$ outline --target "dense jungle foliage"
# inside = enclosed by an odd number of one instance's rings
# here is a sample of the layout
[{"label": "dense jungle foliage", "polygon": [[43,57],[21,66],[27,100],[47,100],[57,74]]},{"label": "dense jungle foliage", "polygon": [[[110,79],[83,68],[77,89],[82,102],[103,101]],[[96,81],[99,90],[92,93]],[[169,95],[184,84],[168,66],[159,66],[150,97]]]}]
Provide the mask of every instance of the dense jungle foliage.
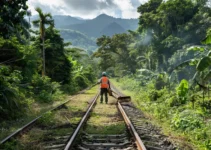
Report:
[{"label": "dense jungle foliage", "polygon": [[[40,8],[36,8],[40,18],[31,22],[25,19],[27,15],[30,21],[31,13],[27,9],[26,0],[17,0],[15,1],[1,1],[0,18],[0,95],[0,124],[6,120],[13,120],[25,115],[29,112],[32,104],[37,103],[52,103],[53,101],[60,100],[63,95],[75,93],[91,85],[96,79],[96,75],[97,69],[94,65],[94,62],[85,50],[66,47],[72,44],[70,43],[65,43],[61,37],[59,31],[54,28],[54,21],[50,13],[43,13]],[[38,27],[38,31],[30,29],[32,25]]]},{"label": "dense jungle foliage", "polygon": [[116,34],[111,37],[105,35],[97,39],[98,50],[90,57],[85,50],[69,47],[71,43],[65,43],[61,37],[59,31],[54,28],[54,23],[50,13],[44,14],[40,8],[36,9],[39,14],[39,19],[33,21],[33,25],[39,27],[39,31],[33,31],[29,22],[23,18],[26,14],[30,19],[31,14],[27,10],[26,0],[18,0],[14,1],[1,1],[0,20],[0,120],[12,120],[20,117],[28,111],[33,103],[50,103],[60,99],[61,95],[66,94],[74,93],[89,86],[90,84],[95,82],[97,75],[102,71],[107,71],[110,77],[117,77],[119,82],[125,86],[122,87],[134,93],[134,101],[138,107],[144,111],[151,117],[163,124],[176,135],[185,137],[193,149],[200,149],[211,150],[211,117],[210,80],[211,74],[210,70],[211,62],[211,2],[207,0],[151,0],[139,6],[137,10],[140,14],[137,31],[128,31],[128,33]]},{"label": "dense jungle foliage", "polygon": [[193,149],[211,149],[211,114],[210,84],[211,48],[211,3],[207,0],[150,0],[136,9],[140,12],[139,22],[139,27],[137,31],[132,31],[122,34],[117,34],[111,37],[107,36],[103,36],[97,39],[98,51],[94,53],[94,57],[100,58],[100,68],[107,71],[111,75],[118,77],[118,81],[123,85],[123,89],[129,90],[134,93],[135,102],[139,108],[145,111],[151,117],[158,120],[160,124],[164,123],[170,131],[174,130],[177,135],[187,137],[187,141],[191,141],[190,147]]}]

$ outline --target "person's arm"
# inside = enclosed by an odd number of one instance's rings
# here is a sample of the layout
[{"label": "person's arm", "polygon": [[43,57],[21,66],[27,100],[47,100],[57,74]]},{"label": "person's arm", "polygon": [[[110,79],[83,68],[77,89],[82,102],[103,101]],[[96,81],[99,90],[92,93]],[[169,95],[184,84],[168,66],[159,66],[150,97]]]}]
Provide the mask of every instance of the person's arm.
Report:
[{"label": "person's arm", "polygon": [[98,84],[100,84],[102,81],[102,79],[99,79],[97,83]]},{"label": "person's arm", "polygon": [[109,89],[111,89],[110,84],[109,78],[108,81]]}]

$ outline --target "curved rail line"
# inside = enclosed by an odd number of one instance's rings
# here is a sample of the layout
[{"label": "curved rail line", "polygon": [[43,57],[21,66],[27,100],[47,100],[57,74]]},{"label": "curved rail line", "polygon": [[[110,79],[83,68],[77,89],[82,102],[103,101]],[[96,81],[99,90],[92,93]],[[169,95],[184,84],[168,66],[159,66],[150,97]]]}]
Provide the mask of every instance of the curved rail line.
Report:
[{"label": "curved rail line", "polygon": [[143,143],[134,127],[127,115],[124,110],[123,107],[122,107],[120,102],[118,102],[118,108],[120,111],[124,119],[124,120],[128,127],[131,132],[135,138],[136,139],[135,142],[136,140],[137,149],[140,150],[146,150],[146,148]]},{"label": "curved rail line", "polygon": [[[117,108],[118,108],[121,113],[122,116],[127,126],[130,131],[131,135],[135,138],[135,142],[138,150],[146,150],[146,148],[140,138],[134,127],[131,122],[129,118],[125,112],[122,106],[121,107],[121,102],[117,101]],[[74,140],[75,140],[78,133],[82,126],[85,122],[88,117],[89,114],[91,110],[99,95],[95,98],[95,101],[93,101],[88,110],[81,121],[79,125],[75,131],[73,135],[69,141],[68,142],[65,148],[65,150],[69,150],[74,144]],[[113,97],[117,99],[118,101],[118,97],[120,96],[124,96],[125,95],[118,93],[120,92],[115,92]],[[98,144],[100,146],[104,144]],[[113,91],[114,93],[114,90]],[[95,145],[96,147],[96,144]]]},{"label": "curved rail line", "polygon": [[[129,118],[125,120],[130,120],[128,124],[129,128],[130,128],[135,131],[131,133],[138,138],[136,140],[137,148],[151,150],[174,150],[178,149],[170,140],[167,136],[163,135],[158,128],[152,125],[149,120],[145,117],[144,113],[140,110],[136,108],[132,104],[132,103],[118,101],[118,107],[122,107],[121,108],[128,117],[129,115]],[[113,90],[114,90],[116,95],[113,95],[118,98],[118,96],[122,97],[126,96],[123,94],[117,89],[113,86],[112,85]],[[142,148],[142,143],[145,147]],[[141,140],[138,139],[140,138]]]},{"label": "curved rail line", "polygon": [[65,145],[65,150],[69,150],[73,143],[75,139],[83,124],[84,124],[88,117],[90,112],[91,112],[92,109],[97,100],[97,98],[98,98],[100,93],[98,93],[93,100],[91,104],[86,112],[86,114],[84,115],[76,129],[70,139],[67,143],[66,147]]},{"label": "curved rail line", "polygon": [[21,132],[25,131],[25,130],[34,124],[35,124],[35,122],[39,119],[45,114],[50,111],[53,111],[57,109],[66,104],[76,97],[78,94],[82,94],[83,93],[89,89],[95,86],[97,84],[92,85],[92,86],[85,89],[77,93],[77,95],[73,96],[68,100],[61,104],[57,106],[56,107],[49,110],[37,117],[30,122],[25,125],[14,132],[2,140],[0,141],[0,145],[3,144],[8,141],[13,137],[17,136],[17,135],[21,134]]},{"label": "curved rail line", "polygon": [[[117,101],[117,106],[122,115],[125,122],[132,135],[134,136],[136,145],[138,150],[146,150],[146,148],[143,143],[134,127],[126,113],[123,108],[120,101]],[[112,90],[115,91],[114,95],[115,93],[114,97],[118,99],[118,97],[125,96],[125,95],[120,92],[112,85]]]},{"label": "curved rail line", "polygon": [[[134,120],[130,121],[135,117],[131,118],[131,116],[128,117],[129,114],[126,112],[124,104],[124,101],[119,100],[119,97],[124,97],[125,95],[120,92],[112,85],[113,97],[117,99],[117,107],[123,118],[125,123],[126,123],[128,130],[129,128],[130,134],[135,138],[133,138],[136,144],[136,148],[139,150],[145,150],[149,148],[149,146],[146,146],[144,141],[141,140],[142,136],[141,137],[140,132],[136,132],[137,128],[135,125]],[[87,110],[85,114],[81,119],[80,122],[76,128],[72,133],[69,138],[70,139],[66,141],[63,148],[65,149],[63,150],[68,150],[72,148],[74,144],[74,142],[81,129],[87,120],[91,111],[96,103],[97,100],[100,94],[100,92],[98,92],[94,98],[93,97],[92,101],[87,108]],[[15,136],[19,134],[30,126],[34,124],[38,119],[42,117],[42,115],[33,120],[29,123],[24,126],[9,136],[2,140],[0,144],[2,144],[9,140],[10,138]],[[55,110],[63,105],[64,105],[74,98],[76,96],[74,96],[62,104],[50,110],[51,111]],[[78,94],[81,94],[85,92],[85,89],[84,91],[82,91]],[[156,150],[156,147],[152,147],[155,148]],[[45,114],[44,112],[43,116]]]}]

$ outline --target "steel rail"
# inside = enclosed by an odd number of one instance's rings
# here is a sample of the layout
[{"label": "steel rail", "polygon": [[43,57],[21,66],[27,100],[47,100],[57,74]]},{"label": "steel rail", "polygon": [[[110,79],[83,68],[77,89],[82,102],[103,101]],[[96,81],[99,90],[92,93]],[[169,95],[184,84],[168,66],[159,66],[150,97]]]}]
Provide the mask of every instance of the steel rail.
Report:
[{"label": "steel rail", "polygon": [[79,94],[81,94],[85,92],[87,90],[95,86],[97,84],[95,84],[90,87],[88,87],[88,88],[77,93],[77,95],[73,96],[68,100],[61,104],[60,104],[54,108],[51,109],[45,112],[28,123],[22,127],[16,130],[16,131],[9,135],[7,137],[0,141],[0,145],[3,144],[13,137],[19,134],[23,131],[28,127],[31,125],[32,125],[40,118],[45,114],[50,111],[53,111],[69,102]]},{"label": "steel rail", "polygon": [[[117,105],[117,106],[122,115],[124,120],[127,125],[128,128],[131,132],[135,138],[136,142],[136,143],[138,150],[147,150],[139,136],[135,128],[128,117],[123,108],[120,102],[118,100]],[[118,96],[125,96],[124,94],[117,90],[117,88],[112,85],[113,90],[117,92],[115,92],[116,94],[117,95],[113,97],[118,98]]]},{"label": "steel rail", "polygon": [[87,110],[85,115],[84,116],[81,120],[79,124],[73,134],[65,147],[65,149],[63,150],[69,150],[73,144],[74,141],[82,126],[88,117],[89,114],[97,100],[98,96],[99,98],[100,92],[98,92],[98,93],[93,100],[91,104]]},{"label": "steel rail", "polygon": [[118,108],[120,111],[123,117],[125,122],[130,130],[134,136],[136,140],[136,143],[138,150],[146,150],[146,148],[143,143],[139,136],[130,120],[124,110],[123,107],[122,107],[120,102],[118,102]]}]

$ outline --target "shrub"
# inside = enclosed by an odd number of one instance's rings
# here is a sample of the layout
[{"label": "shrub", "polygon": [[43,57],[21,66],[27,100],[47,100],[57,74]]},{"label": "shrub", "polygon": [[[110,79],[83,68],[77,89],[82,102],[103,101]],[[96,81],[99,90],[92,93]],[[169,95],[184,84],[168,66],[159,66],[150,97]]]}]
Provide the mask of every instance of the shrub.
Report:
[{"label": "shrub", "polygon": [[206,110],[207,113],[210,113],[211,111],[211,100],[209,100],[202,102],[198,102],[201,107],[205,110]]},{"label": "shrub", "polygon": [[0,111],[1,116],[0,117],[1,119],[5,118],[10,119],[15,118],[23,114],[23,113],[28,106],[28,103],[23,92],[20,87],[20,85],[22,78],[21,72],[16,70],[12,71],[11,70],[10,68],[5,66],[1,66],[0,69]]},{"label": "shrub", "polygon": [[167,100],[168,106],[172,107],[177,106],[181,105],[180,104],[180,102],[177,96],[173,96],[168,99]]},{"label": "shrub", "polygon": [[43,126],[48,126],[52,124],[53,122],[53,113],[50,111],[49,111],[45,113],[38,121],[39,124]]},{"label": "shrub", "polygon": [[51,80],[48,76],[42,77],[38,75],[34,75],[33,77],[32,84],[33,88],[34,86],[33,91],[34,95],[35,93],[35,97],[38,101],[43,102],[51,102],[55,99],[53,99],[53,95],[59,92],[60,93],[61,93],[59,87],[60,89],[60,84],[56,82],[51,82]]},{"label": "shrub", "polygon": [[180,99],[181,104],[185,104],[187,100],[188,88],[189,88],[188,85],[188,81],[184,79],[180,82],[180,83],[178,87],[176,89],[177,94],[179,99]]},{"label": "shrub", "polygon": [[183,131],[190,131],[198,128],[202,128],[203,122],[203,118],[198,113],[193,111],[194,110],[185,110],[180,113],[176,113],[172,119],[171,121],[172,127],[176,128],[174,129],[179,129]]},{"label": "shrub", "polygon": [[89,84],[87,79],[82,75],[78,74],[80,75],[76,75],[74,78],[75,83],[81,88],[79,89],[83,89],[87,87],[88,87]]}]

